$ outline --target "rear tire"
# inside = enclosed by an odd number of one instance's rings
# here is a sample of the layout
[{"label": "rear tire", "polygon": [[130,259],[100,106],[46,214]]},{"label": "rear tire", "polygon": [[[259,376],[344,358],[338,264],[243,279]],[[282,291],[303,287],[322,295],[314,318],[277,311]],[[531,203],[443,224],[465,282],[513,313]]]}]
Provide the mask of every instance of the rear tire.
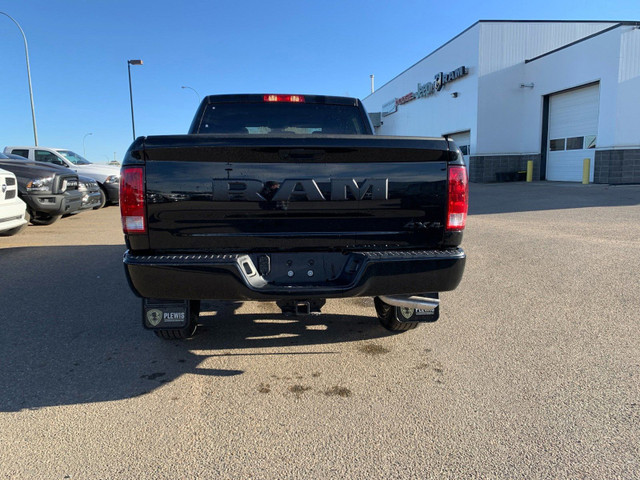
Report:
[{"label": "rear tire", "polygon": [[180,340],[190,338],[194,336],[197,329],[200,310],[200,300],[191,300],[189,305],[190,315],[188,325],[180,329],[158,329],[153,332],[160,338],[168,340]]},{"label": "rear tire", "polygon": [[411,318],[415,318],[415,309],[411,309],[392,306],[382,301],[379,297],[375,297],[374,302],[377,315],[382,326],[388,330],[394,332],[400,332],[415,329],[420,322],[410,320]]},{"label": "rear tire", "polygon": [[106,204],[107,200],[107,196],[105,191],[104,191],[102,187],[100,187],[100,203],[94,207],[93,206],[93,210],[97,210],[103,208]]}]

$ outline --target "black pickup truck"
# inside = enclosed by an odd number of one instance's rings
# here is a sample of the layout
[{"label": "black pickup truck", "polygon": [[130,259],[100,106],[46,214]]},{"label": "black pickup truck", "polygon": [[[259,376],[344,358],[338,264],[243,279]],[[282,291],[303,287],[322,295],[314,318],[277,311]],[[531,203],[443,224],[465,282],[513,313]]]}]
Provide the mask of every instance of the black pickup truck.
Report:
[{"label": "black pickup truck", "polygon": [[451,140],[440,138],[374,136],[366,111],[359,100],[345,97],[261,94],[257,95],[217,95],[204,98],[187,135],[139,137],[125,155],[121,173],[120,204],[127,249],[124,255],[125,272],[132,290],[142,299],[142,323],[163,338],[185,338],[195,334],[201,300],[275,301],[285,314],[301,315],[319,312],[327,298],[373,296],[379,320],[388,330],[403,331],[439,318],[438,292],[456,289],[464,272],[465,256],[461,244],[468,206],[468,181],[462,154]]}]

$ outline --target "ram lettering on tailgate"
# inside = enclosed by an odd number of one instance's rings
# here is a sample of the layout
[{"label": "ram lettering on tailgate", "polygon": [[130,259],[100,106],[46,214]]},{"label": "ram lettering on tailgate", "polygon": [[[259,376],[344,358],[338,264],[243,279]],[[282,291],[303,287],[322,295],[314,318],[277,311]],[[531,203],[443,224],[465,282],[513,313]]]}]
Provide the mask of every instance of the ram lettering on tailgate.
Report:
[{"label": "ram lettering on tailgate", "polygon": [[326,200],[339,201],[349,200],[348,191],[352,195],[351,199],[364,200],[370,191],[370,200],[386,200],[388,196],[388,179],[366,179],[360,186],[355,179],[343,178],[330,179],[331,191],[329,199],[325,197],[314,179],[286,179],[280,184],[276,182],[263,182],[253,179],[213,179],[213,199],[219,201],[287,201],[294,197],[306,196],[309,201],[322,201]]}]

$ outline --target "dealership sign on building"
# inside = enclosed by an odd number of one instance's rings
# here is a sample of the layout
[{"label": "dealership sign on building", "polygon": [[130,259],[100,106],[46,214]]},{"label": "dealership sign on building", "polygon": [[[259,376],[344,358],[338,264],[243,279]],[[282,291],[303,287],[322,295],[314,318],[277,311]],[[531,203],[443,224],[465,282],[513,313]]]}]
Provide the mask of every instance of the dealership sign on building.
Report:
[{"label": "dealership sign on building", "polygon": [[423,84],[418,83],[417,90],[416,92],[411,92],[399,98],[396,98],[382,105],[382,115],[387,116],[396,112],[398,106],[408,103],[419,98],[425,98],[434,94],[442,89],[444,85],[460,78],[468,74],[470,70],[466,67],[462,66],[454,70],[447,73],[440,72],[434,76],[434,81]]}]

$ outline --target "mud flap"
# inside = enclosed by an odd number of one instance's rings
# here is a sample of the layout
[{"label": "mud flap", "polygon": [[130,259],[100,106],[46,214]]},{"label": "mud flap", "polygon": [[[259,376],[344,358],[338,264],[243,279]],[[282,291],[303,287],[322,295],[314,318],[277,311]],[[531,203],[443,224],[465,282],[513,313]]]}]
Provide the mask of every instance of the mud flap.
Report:
[{"label": "mud flap", "polygon": [[144,298],[142,300],[142,308],[143,324],[146,329],[179,329],[184,328],[188,325],[190,316],[189,305],[189,300],[171,300]]},{"label": "mud flap", "polygon": [[[418,309],[399,307],[395,307],[396,319],[400,322],[434,322],[438,320],[439,316],[439,304],[435,309],[431,310],[425,309]],[[422,296],[429,298],[439,298],[438,293],[427,293]]]}]

